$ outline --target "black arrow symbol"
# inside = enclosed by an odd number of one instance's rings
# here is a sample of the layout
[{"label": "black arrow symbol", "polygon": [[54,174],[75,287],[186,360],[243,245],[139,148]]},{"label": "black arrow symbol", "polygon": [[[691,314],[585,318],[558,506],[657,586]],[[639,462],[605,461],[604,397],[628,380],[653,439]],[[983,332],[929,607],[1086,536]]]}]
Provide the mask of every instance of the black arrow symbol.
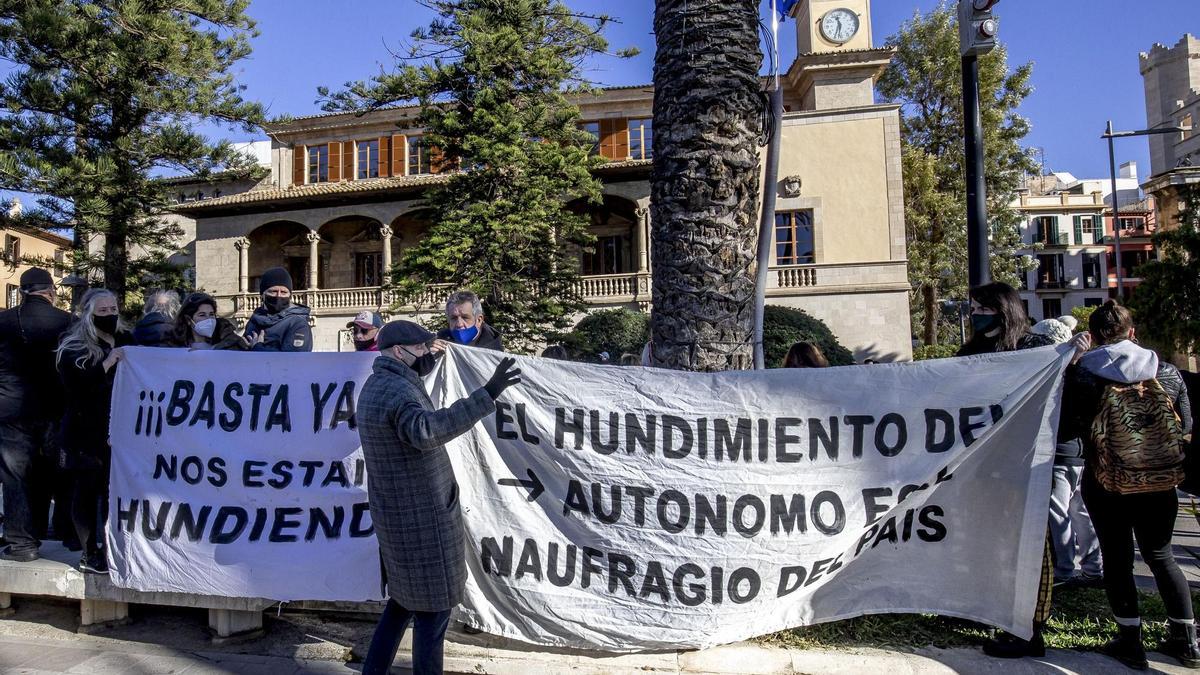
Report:
[{"label": "black arrow symbol", "polygon": [[538,478],[531,468],[526,470],[531,480],[515,479],[502,479],[498,481],[499,485],[515,487],[523,487],[530,491],[526,501],[531,502],[536,500],[544,490],[544,485]]}]

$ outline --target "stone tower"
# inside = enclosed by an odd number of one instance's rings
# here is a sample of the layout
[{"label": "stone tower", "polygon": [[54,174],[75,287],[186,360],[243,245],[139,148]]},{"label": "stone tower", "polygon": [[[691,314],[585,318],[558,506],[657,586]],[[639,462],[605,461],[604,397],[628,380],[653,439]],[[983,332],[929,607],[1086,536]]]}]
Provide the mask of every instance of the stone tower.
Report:
[{"label": "stone tower", "polygon": [[[1140,53],[1140,71],[1144,80],[1147,121],[1148,128],[1190,122],[1194,126],[1200,123],[1200,39],[1187,33],[1173,48],[1157,43],[1149,51]],[[1148,136],[1151,154],[1151,176],[1170,171],[1195,150],[1195,141],[1191,138],[1196,132],[1181,137],[1173,134]]]}]

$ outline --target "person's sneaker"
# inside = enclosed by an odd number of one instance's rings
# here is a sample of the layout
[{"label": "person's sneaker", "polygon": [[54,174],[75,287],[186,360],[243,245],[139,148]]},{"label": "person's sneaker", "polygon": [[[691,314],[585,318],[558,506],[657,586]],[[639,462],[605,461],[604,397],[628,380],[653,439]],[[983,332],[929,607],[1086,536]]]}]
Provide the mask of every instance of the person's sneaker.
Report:
[{"label": "person's sneaker", "polygon": [[37,548],[31,548],[15,549],[10,545],[4,548],[0,553],[0,559],[18,562],[31,562],[37,560],[40,556]]},{"label": "person's sneaker", "polygon": [[1081,588],[1103,588],[1104,584],[1103,574],[1091,574],[1083,572],[1073,577],[1070,585]]},{"label": "person's sneaker", "polygon": [[81,572],[95,574],[108,574],[109,570],[105,555],[101,553],[99,554],[84,555],[80,562],[79,568]]}]

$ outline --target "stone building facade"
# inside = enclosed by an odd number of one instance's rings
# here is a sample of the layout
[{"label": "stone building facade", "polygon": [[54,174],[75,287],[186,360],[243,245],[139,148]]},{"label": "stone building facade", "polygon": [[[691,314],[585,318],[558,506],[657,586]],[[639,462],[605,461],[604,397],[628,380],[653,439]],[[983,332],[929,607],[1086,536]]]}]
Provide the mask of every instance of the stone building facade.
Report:
[{"label": "stone building facade", "polygon": [[49,270],[56,284],[61,283],[69,270],[69,258],[72,242],[64,237],[46,231],[12,225],[0,228],[0,283],[4,283],[4,297],[0,310],[15,307],[21,303],[19,288],[21,275],[32,267],[40,267]]},{"label": "stone building facade", "polygon": [[[793,8],[801,54],[786,73],[779,197],[767,303],[801,308],[826,322],[859,359],[897,360],[911,357],[898,106],[875,104],[872,85],[892,55],[871,45],[869,0],[807,0]],[[414,121],[417,108],[384,109],[366,115],[334,114],[292,119],[266,128],[271,140],[269,177],[247,189],[180,202],[173,211],[192,222],[196,285],[218,296],[224,311],[243,321],[258,304],[257,280],[265,268],[287,266],[296,282],[297,300],[313,309],[316,349],[350,349],[345,323],[360,309],[378,309],[394,316],[435,311],[448,289],[432,287],[416,306],[396,307],[381,284],[384,273],[429,227],[422,193],[447,178]],[[653,85],[613,87],[579,100],[582,126],[596,135],[596,151],[608,160],[596,173],[603,183],[603,206],[577,205],[588,211],[597,240],[594,252],[580,257],[582,292],[591,307],[650,308],[649,214],[653,127]],[[857,17],[857,29],[842,42],[831,42],[820,20],[834,10]]]}]

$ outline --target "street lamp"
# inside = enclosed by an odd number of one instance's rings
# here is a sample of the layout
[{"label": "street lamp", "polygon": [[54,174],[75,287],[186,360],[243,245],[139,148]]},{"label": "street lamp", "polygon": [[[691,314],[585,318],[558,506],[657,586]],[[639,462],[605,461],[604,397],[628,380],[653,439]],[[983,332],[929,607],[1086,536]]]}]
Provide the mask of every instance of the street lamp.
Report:
[{"label": "street lamp", "polygon": [[944,300],[941,304],[944,314],[957,313],[960,331],[960,344],[965,344],[965,318],[970,309],[970,302],[963,300]]},{"label": "street lamp", "polygon": [[1191,131],[1191,127],[1177,126],[1131,131],[1114,132],[1112,121],[1108,120],[1106,131],[1101,137],[1107,139],[1110,161],[1110,171],[1112,195],[1115,257],[1117,288],[1117,295],[1119,299],[1124,299],[1124,280],[1122,272],[1122,258],[1121,247],[1117,179],[1114,148],[1114,138],[1155,135],[1160,134],[1179,133]]}]

